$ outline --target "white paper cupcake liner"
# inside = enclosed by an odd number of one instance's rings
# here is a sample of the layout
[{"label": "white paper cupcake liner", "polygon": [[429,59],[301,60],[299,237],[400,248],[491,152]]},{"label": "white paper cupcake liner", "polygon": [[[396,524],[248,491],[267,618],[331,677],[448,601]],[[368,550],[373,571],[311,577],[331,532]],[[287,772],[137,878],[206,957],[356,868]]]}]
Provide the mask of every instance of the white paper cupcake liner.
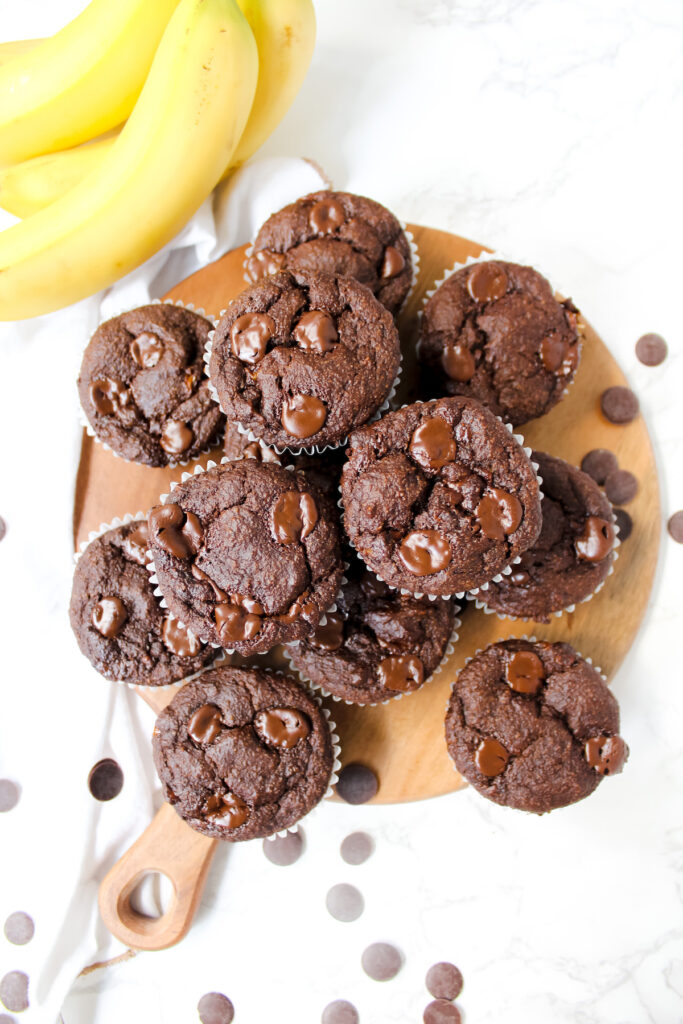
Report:
[{"label": "white paper cupcake liner", "polygon": [[[152,691],[164,691],[179,686],[198,678],[205,672],[214,668],[225,660],[225,652],[221,650],[213,660],[193,673],[167,684],[148,684],[141,682],[122,680],[111,680],[103,676],[108,681],[134,689],[140,688]],[[74,555],[74,562],[77,564],[90,543],[111,530],[136,521],[147,521],[147,513],[140,511],[134,514],[127,513],[122,517],[115,517],[108,523],[101,523],[98,529],[89,532],[87,540],[82,541]],[[154,595],[157,599],[157,603],[167,611],[167,605],[159,599],[157,591],[153,590]],[[176,617],[169,611],[168,617],[183,626]],[[147,557],[151,557],[149,548],[146,553]]]},{"label": "white paper cupcake liner", "polygon": [[[78,419],[80,424],[97,444],[117,458],[124,462],[140,465],[146,464],[126,457],[113,450],[108,443],[99,438],[92,426],[79,400],[78,407]],[[171,305],[180,307],[196,313],[212,323],[214,330],[217,324],[216,318],[200,307],[195,307],[194,303],[186,303],[181,300],[159,299],[153,299],[143,305]],[[174,468],[188,466],[204,455],[212,451],[218,442],[217,438],[216,441],[200,450],[195,456],[184,460],[169,461],[161,467],[148,467],[151,468]],[[140,307],[132,307],[132,309],[122,309],[101,322],[98,326],[108,321]]]}]

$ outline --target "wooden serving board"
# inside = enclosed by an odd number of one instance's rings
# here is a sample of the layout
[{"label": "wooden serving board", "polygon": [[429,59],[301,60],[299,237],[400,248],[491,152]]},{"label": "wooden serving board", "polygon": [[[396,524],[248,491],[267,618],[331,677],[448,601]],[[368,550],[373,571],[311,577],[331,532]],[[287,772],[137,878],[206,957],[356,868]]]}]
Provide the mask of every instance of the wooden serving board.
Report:
[{"label": "wooden serving board", "polygon": [[[520,429],[527,444],[578,464],[589,449],[608,448],[618,457],[620,468],[631,470],[639,482],[639,492],[627,508],[634,521],[633,535],[621,546],[614,573],[596,597],[546,626],[498,619],[466,605],[457,649],[442,672],[414,695],[376,707],[356,707],[328,700],[341,740],[343,763],[359,761],[373,768],[380,782],[374,802],[387,803],[422,799],[462,788],[464,782],[454,769],[445,748],[443,718],[451,684],[467,658],[495,640],[532,633],[540,639],[567,641],[612,677],[631,646],[647,605],[656,565],[661,521],[655,459],[642,417],[625,426],[614,426],[601,414],[599,397],[607,387],[626,384],[625,377],[606,346],[588,324],[581,364],[568,396],[549,414]],[[139,948],[161,948],[179,939],[189,926],[214,843],[195,834],[167,809],[104,880],[100,903],[106,923],[124,941]],[[153,469],[116,458],[84,433],[74,507],[74,539],[76,547],[100,524],[128,512],[147,511],[181,474],[182,469]],[[456,262],[481,254],[483,246],[443,231],[410,225],[421,256],[418,283],[399,320],[404,358],[402,380],[395,404],[411,399],[415,375],[415,344],[417,337],[417,314],[426,291]],[[171,875],[182,896],[176,903],[176,921],[134,927],[125,898],[136,878],[150,868],[149,853],[159,841],[162,828],[167,855],[156,857],[155,866]],[[231,252],[174,287],[166,297],[185,301],[216,315],[245,287],[243,276],[244,247]],[[155,710],[160,712],[178,689],[138,689],[140,696]],[[282,666],[278,653],[254,661]],[[222,453],[218,448],[212,457],[218,462]]]}]

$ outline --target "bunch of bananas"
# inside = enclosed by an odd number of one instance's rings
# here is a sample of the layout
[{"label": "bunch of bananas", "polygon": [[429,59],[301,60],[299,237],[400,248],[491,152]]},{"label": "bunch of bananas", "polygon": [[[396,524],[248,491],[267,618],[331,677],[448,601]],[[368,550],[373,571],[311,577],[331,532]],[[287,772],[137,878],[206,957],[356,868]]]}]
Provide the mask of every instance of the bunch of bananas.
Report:
[{"label": "bunch of bananas", "polygon": [[288,110],[308,70],[315,38],[313,0],[93,0],[83,13],[52,38],[0,45],[0,206],[25,219],[0,234],[0,320],[15,320],[50,312],[107,287],[151,256],[183,227],[222,177],[257,150]]}]

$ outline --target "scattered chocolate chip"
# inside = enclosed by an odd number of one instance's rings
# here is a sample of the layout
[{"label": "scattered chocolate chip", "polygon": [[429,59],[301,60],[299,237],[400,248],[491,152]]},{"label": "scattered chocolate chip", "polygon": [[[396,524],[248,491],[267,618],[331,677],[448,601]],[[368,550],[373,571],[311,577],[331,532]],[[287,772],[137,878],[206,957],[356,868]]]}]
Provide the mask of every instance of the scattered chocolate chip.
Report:
[{"label": "scattered chocolate chip", "polygon": [[683,509],[674,513],[670,518],[667,525],[668,531],[673,540],[678,543],[683,543]]},{"label": "scattered chocolate chip", "polygon": [[635,496],[638,490],[638,482],[635,476],[627,470],[616,470],[606,478],[604,486],[605,492],[609,500],[613,504],[622,505],[631,501]]},{"label": "scattered chocolate chip", "polygon": [[429,992],[435,999],[454,1000],[460,995],[463,987],[463,979],[462,974],[456,966],[448,962],[441,962],[432,966],[427,973],[425,981],[426,987]]},{"label": "scattered chocolate chip", "polygon": [[29,1007],[28,990],[29,979],[25,973],[18,971],[10,971],[0,981],[0,1000],[7,1009],[13,1012],[20,1012],[25,1010]]},{"label": "scattered chocolate chip", "polygon": [[423,1020],[424,1024],[460,1024],[462,1018],[458,1009],[454,1004],[443,999],[436,999],[425,1007],[423,1015]]},{"label": "scattered chocolate chip", "polygon": [[602,486],[609,475],[618,469],[618,462],[614,453],[606,449],[594,449],[587,453],[582,460],[580,468],[597,483]]},{"label": "scattered chocolate chip", "polygon": [[18,802],[19,798],[19,790],[15,783],[7,779],[0,779],[0,812],[6,812],[14,808]]},{"label": "scattered chocolate chip", "polygon": [[363,863],[370,857],[374,850],[374,842],[371,836],[363,832],[354,832],[347,836],[342,842],[340,849],[341,856],[344,861],[351,865],[359,865]]},{"label": "scattered chocolate chip", "polygon": [[105,758],[96,763],[91,770],[88,777],[88,786],[93,797],[99,801],[105,802],[115,798],[120,793],[123,786],[124,778],[123,771],[117,762],[111,758]]},{"label": "scattered chocolate chip", "polygon": [[10,914],[5,922],[4,927],[5,935],[8,941],[16,945],[24,945],[32,940],[35,930],[34,922],[31,917],[25,913],[20,911]]},{"label": "scattered chocolate chip", "polygon": [[234,1018],[234,1008],[232,1003],[227,997],[220,993],[214,992],[203,995],[197,1006],[197,1010],[201,1024],[231,1024]]},{"label": "scattered chocolate chip", "polygon": [[296,862],[303,853],[304,840],[302,831],[300,827],[296,832],[288,832],[283,836],[276,836],[272,839],[268,838],[263,840],[263,851],[267,859],[272,863],[279,866],[288,866]]},{"label": "scattered chocolate chip", "polygon": [[374,980],[381,981],[392,980],[400,970],[402,961],[400,952],[393,946],[387,943],[378,942],[372,944],[365,949],[361,958],[361,965],[366,974]]},{"label": "scattered chocolate chip", "polygon": [[649,333],[640,337],[637,342],[635,347],[636,355],[640,362],[645,365],[650,367],[660,365],[665,359],[667,355],[667,344],[663,337],[656,333]]},{"label": "scattered chocolate chip", "polygon": [[326,1006],[321,1017],[321,1024],[359,1024],[359,1016],[355,1007],[347,1001],[343,1000],[336,1000]]},{"label": "scattered chocolate chip", "polygon": [[7,530],[6,524],[3,518],[0,516],[0,542],[5,537]]},{"label": "scattered chocolate chip", "polygon": [[621,542],[625,541],[631,534],[633,526],[633,521],[629,513],[625,509],[617,508],[614,512],[618,537]]},{"label": "scattered chocolate chip", "polygon": [[341,883],[331,887],[326,896],[326,907],[331,916],[342,922],[351,922],[360,917],[364,909],[364,902],[362,894],[352,885]]},{"label": "scattered chocolate chip", "polygon": [[614,386],[604,391],[601,396],[600,403],[603,414],[609,421],[615,424],[625,424],[631,422],[639,413],[639,403],[637,397],[629,388],[621,386]]},{"label": "scattered chocolate chip", "polygon": [[339,777],[336,787],[337,794],[346,802],[355,805],[365,803],[374,797],[378,791],[379,785],[377,777],[371,769],[359,763],[352,763],[345,766],[340,770]]}]

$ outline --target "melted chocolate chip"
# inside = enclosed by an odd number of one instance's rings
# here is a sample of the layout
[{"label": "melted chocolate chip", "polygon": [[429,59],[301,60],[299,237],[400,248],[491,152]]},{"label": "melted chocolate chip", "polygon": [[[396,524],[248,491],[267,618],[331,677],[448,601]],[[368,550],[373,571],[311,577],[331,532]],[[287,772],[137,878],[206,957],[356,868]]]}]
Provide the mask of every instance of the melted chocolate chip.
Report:
[{"label": "melted chocolate chip", "polygon": [[505,679],[512,690],[525,694],[535,694],[538,690],[546,676],[542,661],[536,654],[531,651],[520,650],[513,653],[507,660],[505,666]]},{"label": "melted chocolate chip", "polygon": [[292,334],[299,348],[303,350],[321,354],[332,350],[339,339],[334,320],[330,314],[319,310],[313,310],[302,315],[294,329]]},{"label": "melted chocolate chip", "polygon": [[528,585],[531,579],[530,575],[526,570],[516,569],[508,577],[510,583],[514,586],[524,587]]},{"label": "melted chocolate chip", "polygon": [[233,323],[230,329],[231,348],[234,356],[241,361],[250,365],[254,365],[262,360],[266,353],[268,341],[272,338],[275,333],[276,326],[273,318],[266,314],[254,313],[249,313],[241,316]]},{"label": "melted chocolate chip", "polygon": [[447,540],[439,531],[433,530],[411,531],[402,541],[398,553],[400,558],[408,571],[414,575],[419,576],[432,575],[444,569],[450,564],[452,556],[450,546]]},{"label": "melted chocolate chip", "polygon": [[344,638],[344,618],[341,614],[328,612],[326,616],[326,621],[324,625],[318,625],[312,637],[309,638],[307,642],[316,648],[330,652],[338,649],[342,646]]},{"label": "melted chocolate chip", "polygon": [[192,444],[194,440],[194,435],[192,429],[185,422],[173,420],[168,420],[164,425],[161,433],[160,444],[163,450],[170,455],[175,455],[180,454],[188,449]]},{"label": "melted chocolate chip", "polygon": [[250,257],[247,262],[247,271],[249,275],[254,282],[278,272],[284,266],[286,259],[284,254],[272,252],[268,250],[259,250]]},{"label": "melted chocolate chip", "polygon": [[615,424],[625,424],[631,422],[639,413],[639,403],[637,397],[629,388],[621,386],[614,386],[604,391],[601,396],[600,403],[603,414],[609,421]]},{"label": "melted chocolate chip", "polygon": [[562,365],[569,347],[567,343],[563,338],[553,335],[549,335],[542,340],[540,354],[541,360],[545,369],[553,373],[557,372]]},{"label": "melted chocolate chip", "polygon": [[628,757],[628,748],[621,736],[613,736],[601,735],[588,740],[585,746],[585,756],[590,766],[594,768],[600,775],[613,775],[621,772]]},{"label": "melted chocolate chip", "polygon": [[188,735],[197,745],[204,745],[212,743],[220,734],[222,730],[221,713],[217,706],[210,704],[206,704],[195,710],[188,723]]},{"label": "melted chocolate chip", "polygon": [[399,692],[409,692],[420,686],[424,679],[424,667],[420,658],[413,656],[397,656],[387,658],[380,662],[377,669],[377,673],[380,684],[387,689]]},{"label": "melted chocolate chip", "polygon": [[217,632],[221,643],[228,644],[248,640],[257,635],[263,625],[260,615],[249,611],[247,608],[233,601],[232,602],[216,604],[214,611],[214,616]]},{"label": "melted chocolate chip", "polygon": [[197,1009],[200,1024],[232,1024],[234,1017],[234,1008],[232,1003],[227,997],[220,993],[212,992],[204,995],[199,1001]]},{"label": "melted chocolate chip", "polygon": [[4,932],[6,937],[9,942],[15,945],[24,945],[31,941],[35,932],[35,926],[32,918],[24,912],[18,911],[9,915],[4,924]]},{"label": "melted chocolate chip", "polygon": [[263,840],[263,851],[267,859],[272,863],[278,866],[288,866],[296,862],[303,853],[303,831],[299,829],[295,832],[288,832],[282,836],[277,835]]},{"label": "melted chocolate chip", "polygon": [[345,221],[345,214],[343,206],[337,200],[325,199],[314,204],[309,213],[309,223],[311,230],[317,234],[329,234],[337,230]]},{"label": "melted chocolate chip", "polygon": [[620,541],[623,542],[631,535],[633,527],[633,521],[629,513],[625,509],[616,508],[614,512],[617,533]]},{"label": "melted chocolate chip", "polygon": [[667,344],[665,340],[661,335],[654,333],[649,333],[640,337],[637,342],[635,347],[636,355],[640,362],[645,365],[651,367],[659,365],[666,359],[667,353]]},{"label": "melted chocolate chip", "polygon": [[163,353],[163,342],[158,336],[148,333],[143,333],[131,341],[129,347],[131,355],[136,364],[144,369],[150,369],[157,365],[160,360]]},{"label": "melted chocolate chip", "polygon": [[203,537],[203,528],[197,516],[190,512],[186,513],[178,505],[168,504],[154,508],[149,517],[149,525],[158,545],[167,553],[178,558],[187,559],[197,554]]},{"label": "melted chocolate chip", "polygon": [[145,565],[149,559],[149,539],[148,526],[146,522],[140,522],[136,528],[126,535],[122,542],[122,549],[127,557],[138,564]]},{"label": "melted chocolate chip", "polygon": [[342,883],[334,886],[329,890],[326,896],[326,907],[331,916],[340,922],[350,922],[358,919],[364,911],[364,901],[362,895],[357,888],[348,884]]},{"label": "melted chocolate chip", "polygon": [[313,435],[321,429],[327,419],[327,410],[325,404],[314,396],[301,394],[297,394],[286,400],[283,405],[281,420],[284,429],[295,438],[304,439]]},{"label": "melted chocolate chip", "polygon": [[306,591],[295,600],[286,613],[281,614],[275,617],[278,621],[287,622],[293,622],[300,617],[304,617],[312,615],[316,610],[316,603],[308,600],[309,595],[309,591]]},{"label": "melted chocolate chip", "polygon": [[427,973],[425,981],[426,987],[429,992],[435,999],[454,1000],[461,994],[463,986],[463,979],[461,971],[454,965],[448,962],[441,962],[432,966]]},{"label": "melted chocolate chip", "polygon": [[443,418],[436,416],[425,422],[415,430],[412,436],[409,449],[411,457],[424,469],[435,471],[454,461],[456,454],[456,443],[451,429]]},{"label": "melted chocolate chip", "polygon": [[162,629],[162,639],[165,646],[170,652],[178,657],[195,657],[202,648],[202,642],[195,634],[176,619],[169,616],[164,621]]},{"label": "melted chocolate chip", "polygon": [[611,503],[616,504],[625,504],[631,501],[637,493],[638,489],[638,483],[637,479],[633,474],[626,470],[617,470],[609,475],[605,481],[604,485],[606,494]]},{"label": "melted chocolate chip", "polygon": [[339,797],[349,804],[358,805],[366,802],[376,795],[379,787],[377,776],[369,767],[358,763],[351,763],[340,769],[336,790]]},{"label": "melted chocolate chip", "polygon": [[618,462],[616,457],[613,452],[605,449],[594,449],[587,453],[582,460],[580,469],[589,475],[598,485],[603,485],[608,476],[613,472],[618,469]]},{"label": "melted chocolate chip", "polygon": [[279,497],[272,511],[271,525],[273,534],[277,542],[281,544],[289,544],[302,541],[313,531],[318,520],[318,514],[315,502],[311,495],[305,492],[291,491],[283,494]]},{"label": "melted chocolate chip", "polygon": [[122,790],[124,779],[123,771],[118,763],[112,758],[104,758],[95,764],[90,771],[88,778],[88,787],[93,797],[100,802],[106,802],[115,798]]},{"label": "melted chocolate chip", "polygon": [[405,259],[396,247],[392,246],[388,246],[385,250],[381,271],[381,279],[389,279],[398,275],[405,268]]},{"label": "melted chocolate chip", "polygon": [[364,950],[361,959],[361,965],[366,974],[374,980],[381,981],[391,980],[400,971],[402,959],[401,955],[395,947],[387,943],[373,943]]},{"label": "melted chocolate chip", "polygon": [[303,712],[293,708],[275,708],[267,711],[261,711],[256,714],[253,721],[255,729],[260,739],[267,745],[287,749],[292,748],[309,735],[311,730],[311,722]]},{"label": "melted chocolate chip", "polygon": [[123,602],[118,597],[103,597],[95,604],[92,614],[92,623],[99,633],[106,638],[110,639],[118,635],[128,618],[128,612]]},{"label": "melted chocolate chip", "polygon": [[491,488],[485,494],[480,501],[476,511],[476,518],[484,535],[490,539],[500,541],[515,531],[521,523],[523,511],[522,506],[516,496],[498,488]]},{"label": "melted chocolate chip", "polygon": [[227,603],[229,599],[227,594],[221,589],[217,585],[207,574],[196,565],[195,561],[191,567],[191,575],[198,581],[207,583],[211,588],[216,601]]},{"label": "melted chocolate chip", "polygon": [[667,525],[668,532],[673,540],[678,543],[683,543],[683,510],[674,513],[669,519]]},{"label": "melted chocolate chip", "polygon": [[575,538],[574,545],[578,558],[588,562],[598,562],[605,558],[611,552],[614,541],[614,529],[610,522],[590,515],[585,522],[583,532]]},{"label": "melted chocolate chip", "polygon": [[468,346],[462,343],[445,344],[441,358],[442,365],[447,375],[452,379],[465,384],[473,377],[476,366],[474,357]]},{"label": "melted chocolate chip", "polygon": [[91,403],[100,415],[111,415],[115,413],[121,408],[127,406],[130,401],[130,392],[121,381],[108,378],[104,378],[95,381],[91,384],[89,390]]},{"label": "melted chocolate chip", "polygon": [[221,796],[215,795],[208,799],[205,809],[205,816],[215,820],[220,818],[220,823],[231,829],[236,829],[247,821],[250,815],[249,807],[235,793],[227,792]]},{"label": "melted chocolate chip", "polygon": [[444,999],[435,999],[426,1006],[423,1015],[423,1024],[461,1024],[461,1014],[457,1007],[451,1002]]},{"label": "melted chocolate chip", "polygon": [[482,740],[477,749],[475,756],[476,765],[481,773],[490,778],[500,775],[505,769],[507,765],[509,757],[508,753],[504,746],[493,738],[489,737]]},{"label": "melted chocolate chip", "polygon": [[486,303],[498,300],[506,293],[508,281],[506,273],[502,268],[491,262],[486,261],[476,265],[470,273],[467,280],[467,289],[472,299],[481,303]]}]

